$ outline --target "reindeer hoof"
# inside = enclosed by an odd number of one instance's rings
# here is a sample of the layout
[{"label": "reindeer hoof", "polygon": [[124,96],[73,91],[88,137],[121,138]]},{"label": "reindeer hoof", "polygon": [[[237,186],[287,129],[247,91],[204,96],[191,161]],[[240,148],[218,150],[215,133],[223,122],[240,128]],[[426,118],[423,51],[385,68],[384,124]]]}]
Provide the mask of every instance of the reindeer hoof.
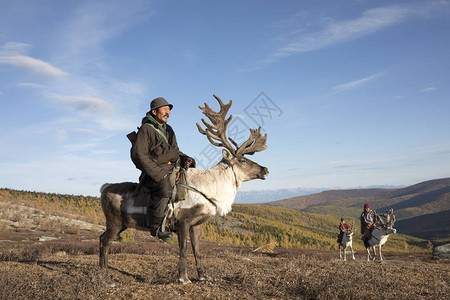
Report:
[{"label": "reindeer hoof", "polygon": [[211,277],[206,275],[203,275],[199,277],[199,281],[204,281],[211,280]]},{"label": "reindeer hoof", "polygon": [[191,283],[192,282],[188,279],[185,279],[179,278],[178,281],[179,284],[183,284],[183,285]]}]

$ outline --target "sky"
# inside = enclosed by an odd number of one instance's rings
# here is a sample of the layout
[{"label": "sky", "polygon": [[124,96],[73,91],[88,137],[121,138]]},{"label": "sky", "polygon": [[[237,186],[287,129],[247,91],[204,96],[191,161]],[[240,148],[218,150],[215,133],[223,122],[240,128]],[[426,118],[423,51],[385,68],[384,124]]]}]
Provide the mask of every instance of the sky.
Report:
[{"label": "sky", "polygon": [[228,128],[228,135],[241,143],[249,137],[249,128],[261,128],[267,135],[267,149],[249,158],[270,169],[268,179],[243,183],[242,191],[294,188],[347,188],[383,185],[410,185],[432,179],[450,177],[450,1],[416,1],[321,1],[56,1],[0,1],[0,187],[31,191],[98,196],[101,185],[106,182],[136,181],[140,173],[130,160],[130,144],[125,135],[138,127],[153,98],[164,96],[174,106],[168,123],[174,128],[181,151],[195,158],[199,168],[209,168],[221,160],[221,150],[211,145],[195,126],[203,116],[198,106],[206,102],[215,109],[219,108],[213,93],[226,102],[233,100],[230,112],[234,117]]}]

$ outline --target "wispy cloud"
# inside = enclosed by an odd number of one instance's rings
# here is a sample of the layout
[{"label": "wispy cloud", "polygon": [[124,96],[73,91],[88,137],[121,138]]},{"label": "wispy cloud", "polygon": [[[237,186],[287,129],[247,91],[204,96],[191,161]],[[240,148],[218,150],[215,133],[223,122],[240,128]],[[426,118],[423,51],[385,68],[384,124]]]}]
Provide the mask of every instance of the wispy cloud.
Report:
[{"label": "wispy cloud", "polygon": [[373,80],[385,72],[381,72],[367,77],[350,82],[339,85],[332,88],[333,91],[336,92],[341,92],[349,90],[356,88]]},{"label": "wispy cloud", "polygon": [[23,83],[19,83],[15,84],[16,86],[30,88],[35,88],[37,89],[44,88],[44,86],[40,84],[29,82],[25,82]]},{"label": "wispy cloud", "polygon": [[318,50],[330,46],[358,38],[379,31],[395,24],[401,22],[414,13],[414,10],[406,6],[399,6],[384,7],[367,10],[358,18],[350,20],[336,21],[329,21],[318,31],[307,33],[294,29],[300,33],[292,36],[288,42],[277,50],[263,62],[268,63],[273,61],[279,58],[301,53]]},{"label": "wispy cloud", "polygon": [[112,107],[107,101],[97,98],[90,97],[70,96],[66,96],[56,95],[53,97],[59,101],[59,102],[70,106],[78,110],[83,112],[96,113],[104,113],[112,111]]},{"label": "wispy cloud", "polygon": [[429,87],[424,89],[423,89],[419,92],[422,93],[434,91],[437,89],[434,87]]},{"label": "wispy cloud", "polygon": [[95,136],[99,136],[98,132],[95,131],[90,129],[82,128],[74,128],[73,131],[76,132],[84,133],[89,134]]},{"label": "wispy cloud", "polygon": [[69,22],[61,30],[68,34],[66,35],[67,54],[70,56],[83,56],[87,58],[94,57],[102,52],[103,43],[117,35],[127,28],[139,22],[148,18],[152,15],[151,2],[143,0],[134,0],[129,2],[115,1],[88,1],[83,3],[75,10]]},{"label": "wispy cloud", "polygon": [[48,62],[28,56],[22,54],[22,52],[31,46],[24,44],[12,42],[4,44],[0,49],[0,64],[9,64],[28,71],[35,74],[42,75],[55,78],[67,76],[68,74],[59,68],[54,66]]},{"label": "wispy cloud", "polygon": [[13,65],[39,75],[43,75],[56,78],[66,76],[67,73],[56,67],[55,67],[48,63],[44,61],[27,56],[16,55],[14,56],[0,56],[0,63]]}]

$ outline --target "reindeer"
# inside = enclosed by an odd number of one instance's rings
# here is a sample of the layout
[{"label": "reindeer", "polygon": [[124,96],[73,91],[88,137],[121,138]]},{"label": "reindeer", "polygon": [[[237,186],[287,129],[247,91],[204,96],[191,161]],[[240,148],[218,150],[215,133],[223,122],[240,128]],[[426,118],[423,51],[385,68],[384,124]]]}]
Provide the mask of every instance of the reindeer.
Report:
[{"label": "reindeer", "polygon": [[[169,210],[169,217],[173,219],[174,231],[177,232],[179,248],[178,282],[182,284],[190,283],[186,268],[188,236],[190,238],[199,281],[207,280],[202,263],[199,244],[201,229],[201,225],[214,215],[223,216],[230,212],[237,192],[243,182],[255,179],[264,179],[268,176],[269,170],[247,158],[243,155],[251,155],[267,148],[266,144],[267,134],[261,136],[261,126],[256,130],[250,128],[250,138],[239,146],[233,139],[226,137],[226,129],[232,118],[231,114],[226,120],[227,113],[232,103],[224,104],[218,96],[214,95],[220,106],[220,111],[216,112],[205,103],[204,107],[199,106],[204,115],[208,117],[211,123],[206,122],[203,118],[204,129],[197,123],[198,131],[207,137],[210,143],[218,147],[223,147],[221,161],[213,167],[205,170],[190,168],[185,171],[186,184],[177,186],[188,190],[185,200],[173,203]],[[135,228],[139,230],[148,230],[145,226],[147,206],[135,206],[133,194],[138,184],[129,182],[111,184],[104,184],[101,189],[101,204],[106,220],[106,230],[100,237],[100,250],[99,259],[100,267],[108,268],[108,254],[112,241],[119,233],[128,228]]]},{"label": "reindeer", "polygon": [[[390,234],[396,233],[396,229],[393,228],[395,221],[395,217],[393,213],[393,209],[391,209],[386,212],[386,215],[380,215],[386,218],[386,222],[378,222],[375,228],[372,232],[369,240],[363,242],[365,246],[367,253],[367,261],[375,260],[376,256],[376,251],[375,247],[378,246],[379,250],[379,257],[381,261],[383,260],[381,252],[381,248],[387,241]],[[369,253],[371,248],[373,252],[373,256]]]},{"label": "reindeer", "polygon": [[[350,225],[350,229],[348,230],[344,230],[344,234],[343,234],[341,242],[339,244],[339,258],[342,260],[346,261],[346,251],[347,247],[349,247],[351,251],[352,255],[352,259],[355,260],[354,252],[352,247],[352,243],[353,235],[355,231],[353,224],[353,220]],[[342,254],[343,251],[343,256]]]}]

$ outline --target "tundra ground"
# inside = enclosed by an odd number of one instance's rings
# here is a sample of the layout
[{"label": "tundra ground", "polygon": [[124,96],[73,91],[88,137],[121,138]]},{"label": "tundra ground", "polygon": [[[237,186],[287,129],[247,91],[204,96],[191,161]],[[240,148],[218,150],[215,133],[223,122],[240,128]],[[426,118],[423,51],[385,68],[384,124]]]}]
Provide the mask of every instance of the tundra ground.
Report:
[{"label": "tundra ground", "polygon": [[98,238],[104,227],[81,216],[40,207],[33,207],[11,201],[0,201],[0,299],[227,299],[449,299],[450,262],[433,260],[430,252],[383,252],[385,261],[367,262],[365,252],[357,250],[356,261],[339,261],[337,250],[287,249],[268,247],[256,248],[201,241],[204,265],[209,279],[205,281],[197,281],[193,256],[189,255],[188,272],[193,283],[185,285],[177,285],[178,246],[175,239],[170,243],[160,243],[146,233],[127,230],[130,234],[124,238],[128,243],[116,242],[112,245],[108,270],[100,269],[98,265]]},{"label": "tundra ground", "polygon": [[275,249],[274,253],[255,252],[249,247],[227,245],[210,242],[201,242],[205,268],[210,277],[207,281],[197,282],[193,256],[189,260],[189,274],[193,283],[185,285],[177,285],[177,243],[164,244],[146,236],[138,238],[134,243],[114,243],[109,259],[110,269],[105,270],[98,268],[98,233],[83,229],[76,233],[55,233],[32,230],[7,230],[0,233],[0,299],[104,299],[112,297],[116,299],[359,299],[442,299],[449,298],[450,265],[448,261],[433,261],[430,253],[384,252],[385,261],[365,262],[365,252],[357,252],[355,261],[339,262],[337,251],[325,250]]}]

